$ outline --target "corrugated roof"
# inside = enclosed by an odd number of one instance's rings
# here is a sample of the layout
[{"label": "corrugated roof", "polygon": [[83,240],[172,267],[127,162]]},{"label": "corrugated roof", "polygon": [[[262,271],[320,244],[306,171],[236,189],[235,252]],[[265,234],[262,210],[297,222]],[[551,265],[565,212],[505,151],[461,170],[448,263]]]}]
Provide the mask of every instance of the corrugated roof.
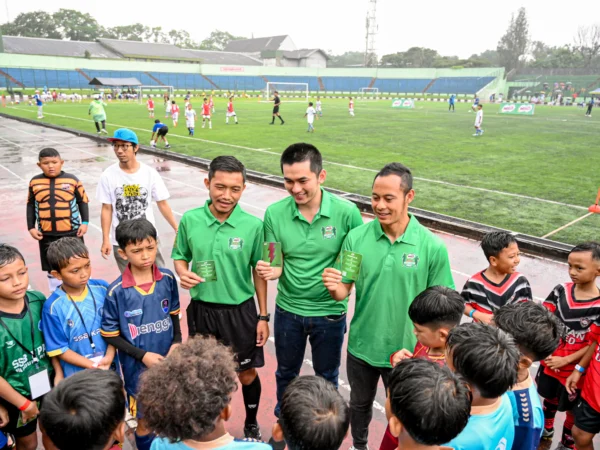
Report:
[{"label": "corrugated roof", "polygon": [[185,49],[192,57],[201,59],[201,63],[206,64],[231,65],[236,65],[259,66],[263,65],[261,60],[240,53],[216,51]]},{"label": "corrugated roof", "polygon": [[268,50],[278,50],[283,41],[289,36],[286,35],[279,36],[275,36],[251,39],[238,40],[230,41],[224,50],[227,52],[253,53]]},{"label": "corrugated roof", "polygon": [[187,52],[174,45],[169,44],[149,43],[134,41],[107,39],[102,38],[98,40],[101,44],[126,57],[132,58],[136,57],[157,58],[174,60],[191,59],[195,58]]},{"label": "corrugated roof", "polygon": [[102,77],[98,78],[94,78],[90,81],[89,85],[98,86],[114,86],[118,87],[127,86],[140,86],[143,84],[136,78],[107,78]]},{"label": "corrugated roof", "polygon": [[5,53],[52,56],[75,57],[84,57],[86,49],[89,52],[92,58],[109,58],[116,59],[121,58],[121,56],[97,42],[69,41],[63,40],[23,37],[6,36],[2,36]]}]

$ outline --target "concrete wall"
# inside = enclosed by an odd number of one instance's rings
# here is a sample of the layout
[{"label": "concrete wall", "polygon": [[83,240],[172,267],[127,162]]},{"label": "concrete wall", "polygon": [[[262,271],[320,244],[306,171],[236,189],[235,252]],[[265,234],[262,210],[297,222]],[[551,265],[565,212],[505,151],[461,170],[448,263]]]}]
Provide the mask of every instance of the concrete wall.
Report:
[{"label": "concrete wall", "polygon": [[284,40],[280,45],[278,49],[280,51],[293,51],[297,49],[296,46],[289,35]]},{"label": "concrete wall", "polygon": [[327,64],[327,59],[321,52],[316,52],[308,58],[299,60],[300,67],[314,68],[318,69],[322,69],[326,68]]}]

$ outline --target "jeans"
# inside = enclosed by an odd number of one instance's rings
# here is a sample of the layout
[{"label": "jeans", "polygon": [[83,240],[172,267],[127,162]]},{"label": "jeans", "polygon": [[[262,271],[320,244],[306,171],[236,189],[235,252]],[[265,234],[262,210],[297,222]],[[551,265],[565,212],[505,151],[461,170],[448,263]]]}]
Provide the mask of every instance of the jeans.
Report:
[{"label": "jeans", "polygon": [[388,378],[392,368],[375,367],[360,359],[355,357],[348,352],[347,357],[347,374],[351,388],[350,401],[351,423],[351,431],[354,447],[359,450],[363,450],[367,448],[368,440],[368,428],[372,419],[373,411],[373,403],[376,396],[379,379],[381,377],[387,391]]},{"label": "jeans", "polygon": [[342,346],[346,329],[346,314],[340,314],[317,317],[304,317],[284,310],[276,305],[274,324],[274,330],[277,364],[276,378],[277,388],[277,403],[274,414],[279,417],[281,399],[289,383],[299,375],[304,359],[307,336],[311,346],[314,370],[316,375],[320,376],[334,384],[337,389]]}]

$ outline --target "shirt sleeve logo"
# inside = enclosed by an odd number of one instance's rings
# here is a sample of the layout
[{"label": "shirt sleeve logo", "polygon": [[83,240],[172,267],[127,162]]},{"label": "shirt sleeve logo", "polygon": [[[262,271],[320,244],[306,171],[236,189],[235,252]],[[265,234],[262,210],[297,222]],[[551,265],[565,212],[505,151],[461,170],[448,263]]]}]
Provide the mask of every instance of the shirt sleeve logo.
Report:
[{"label": "shirt sleeve logo", "polygon": [[321,228],[322,238],[325,239],[335,239],[337,235],[337,228],[334,226],[326,226]]},{"label": "shirt sleeve logo", "polygon": [[404,253],[402,258],[403,264],[404,266],[409,268],[416,267],[417,267],[420,259],[417,255],[411,253],[411,254]]},{"label": "shirt sleeve logo", "polygon": [[233,238],[229,238],[228,242],[229,244],[229,248],[232,250],[241,250],[243,249],[244,241],[242,238],[234,237]]},{"label": "shirt sleeve logo", "polygon": [[161,304],[162,310],[165,314],[169,312],[169,300],[167,299],[163,299],[161,302]]}]

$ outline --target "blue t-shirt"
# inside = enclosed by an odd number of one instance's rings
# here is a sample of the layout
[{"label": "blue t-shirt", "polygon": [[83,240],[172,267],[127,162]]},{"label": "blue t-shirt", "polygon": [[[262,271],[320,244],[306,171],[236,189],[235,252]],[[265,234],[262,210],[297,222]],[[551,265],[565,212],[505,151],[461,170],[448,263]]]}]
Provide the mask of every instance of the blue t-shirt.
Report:
[{"label": "blue t-shirt", "polygon": [[[515,433],[512,407],[508,395],[504,394],[495,404],[487,407],[472,407],[471,416],[465,428],[458,436],[445,446],[451,447],[457,450],[507,450],[512,448]],[[477,409],[481,409],[482,414],[478,414]]]},{"label": "blue t-shirt", "polygon": [[[107,348],[105,341],[100,335],[100,330],[104,305],[108,287],[108,283],[102,280],[89,279],[87,287],[82,296],[70,299],[66,292],[59,288],[54,291],[45,303],[42,312],[42,326],[47,354],[51,357],[55,357],[69,350],[89,358],[95,353],[104,354]],[[65,378],[84,369],[80,367],[72,365],[60,360]],[[95,351],[92,347],[88,333],[91,334],[91,338],[95,346]]]},{"label": "blue t-shirt", "polygon": [[[165,268],[155,268],[155,280],[147,291],[142,290],[139,286],[131,285],[123,281],[125,275],[120,276],[117,280],[110,285],[104,306],[104,312],[100,331],[102,336],[109,337],[120,336],[133,346],[151,352],[166,356],[173,342],[173,329],[171,315],[178,315],[180,311],[179,297],[177,283],[172,272]],[[123,373],[126,392],[131,396],[136,397],[138,378],[146,367],[142,362],[124,353],[119,352],[119,359]]]},{"label": "blue t-shirt", "polygon": [[163,124],[164,123],[156,123],[153,128],[152,132],[154,132],[154,133],[161,128],[167,125]]},{"label": "blue t-shirt", "polygon": [[478,105],[480,100],[479,101],[479,97],[476,97],[474,101],[474,105]]},{"label": "blue t-shirt", "polygon": [[455,100],[455,96],[453,95],[452,95],[449,100],[450,105],[451,104],[454,104]]},{"label": "blue t-shirt", "polygon": [[41,98],[42,97],[38,94],[36,94],[34,95],[34,99],[36,102],[36,106],[42,106],[43,104]]},{"label": "blue t-shirt", "polygon": [[539,445],[544,424],[544,418],[542,405],[535,385],[530,377],[525,381],[514,386],[512,391],[508,392],[513,411],[515,430],[515,437],[512,450],[536,450]]},{"label": "blue t-shirt", "polygon": [[[210,450],[272,450],[271,446],[263,442],[250,439],[246,439],[242,440],[234,439],[228,434],[214,441],[204,443],[210,446]],[[158,437],[152,442],[151,450],[194,450],[182,442],[170,443],[168,439]]]}]

